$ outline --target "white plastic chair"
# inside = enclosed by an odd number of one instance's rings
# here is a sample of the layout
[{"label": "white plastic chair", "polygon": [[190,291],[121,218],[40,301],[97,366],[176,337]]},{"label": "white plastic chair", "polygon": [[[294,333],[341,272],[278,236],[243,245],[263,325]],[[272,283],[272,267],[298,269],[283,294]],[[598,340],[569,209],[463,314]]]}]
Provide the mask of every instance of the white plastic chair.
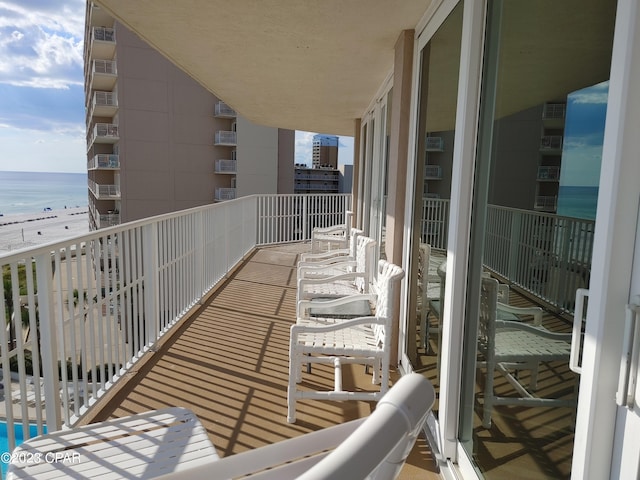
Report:
[{"label": "white plastic chair", "polygon": [[[483,426],[490,429],[492,412],[495,405],[510,405],[548,407],[564,406],[569,408],[576,405],[575,399],[570,400],[538,397],[530,391],[536,388],[538,368],[541,362],[564,361],[569,362],[572,333],[564,334],[550,332],[540,325],[540,321],[536,318],[533,325],[517,321],[499,319],[499,311],[498,296],[498,281],[491,278],[482,278],[482,284],[478,333],[478,350],[485,360],[477,365],[486,369],[483,410]],[[494,372],[501,373],[521,397],[501,397],[494,392]],[[515,373],[523,370],[530,370],[532,374],[529,390],[525,387]],[[539,312],[541,321],[541,310],[533,307],[532,312]]]},{"label": "white plastic chair", "polygon": [[[349,400],[378,401],[388,388],[391,345],[391,326],[394,314],[397,310],[395,293],[405,272],[399,267],[382,260],[379,263],[378,275],[372,286],[372,293],[377,294],[375,316],[358,317],[352,319],[319,317],[299,317],[297,323],[291,327],[289,356],[288,421],[295,422],[296,401],[302,399]],[[334,365],[334,389],[330,391],[312,391],[299,389],[298,384],[302,379],[302,366],[312,363],[322,363]],[[356,392],[343,390],[341,368],[343,364],[360,364],[373,367],[373,383],[380,384],[380,391]]]},{"label": "white plastic chair", "polygon": [[342,224],[326,227],[317,227],[312,230],[311,239],[311,248],[313,253],[320,252],[325,245],[328,250],[336,248],[341,249],[348,248],[353,212],[346,210],[344,223]]}]

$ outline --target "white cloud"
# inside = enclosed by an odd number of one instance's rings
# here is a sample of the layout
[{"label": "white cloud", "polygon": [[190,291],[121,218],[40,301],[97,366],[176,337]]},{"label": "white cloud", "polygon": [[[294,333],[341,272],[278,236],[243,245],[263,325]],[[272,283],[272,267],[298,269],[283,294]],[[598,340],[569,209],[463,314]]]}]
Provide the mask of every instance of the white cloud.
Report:
[{"label": "white cloud", "polygon": [[0,1],[0,82],[16,86],[43,88],[67,88],[71,85],[82,85],[83,75],[84,2],[80,0],[67,0],[54,2],[23,1],[19,2]]}]

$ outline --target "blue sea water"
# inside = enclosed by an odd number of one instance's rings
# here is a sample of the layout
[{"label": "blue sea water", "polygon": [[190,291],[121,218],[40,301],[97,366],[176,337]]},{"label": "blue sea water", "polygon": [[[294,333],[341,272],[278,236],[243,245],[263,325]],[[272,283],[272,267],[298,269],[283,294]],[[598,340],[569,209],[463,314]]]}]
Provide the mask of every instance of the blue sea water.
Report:
[{"label": "blue sea water", "polygon": [[0,214],[34,213],[41,212],[46,208],[57,209],[62,209],[66,207],[86,207],[88,203],[87,174],[82,173],[57,173],[0,171]]},{"label": "blue sea water", "polygon": [[595,220],[597,207],[598,195],[598,186],[564,186],[560,185],[558,196],[557,215],[591,220]]}]

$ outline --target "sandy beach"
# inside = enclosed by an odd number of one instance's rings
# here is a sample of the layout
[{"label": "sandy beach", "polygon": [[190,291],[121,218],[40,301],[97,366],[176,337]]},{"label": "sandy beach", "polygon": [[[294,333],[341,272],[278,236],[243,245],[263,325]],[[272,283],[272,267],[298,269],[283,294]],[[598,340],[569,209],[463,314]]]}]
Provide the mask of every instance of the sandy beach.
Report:
[{"label": "sandy beach", "polygon": [[7,214],[0,216],[0,255],[9,253],[13,251],[85,234],[89,232],[88,213],[88,207],[76,207],[64,209],[54,210],[28,214]]}]

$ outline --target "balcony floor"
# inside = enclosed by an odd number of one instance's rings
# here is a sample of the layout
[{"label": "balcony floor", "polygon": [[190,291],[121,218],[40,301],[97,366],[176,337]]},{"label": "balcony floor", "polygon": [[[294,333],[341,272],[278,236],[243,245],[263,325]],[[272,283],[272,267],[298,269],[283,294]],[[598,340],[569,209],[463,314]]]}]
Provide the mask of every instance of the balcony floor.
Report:
[{"label": "balcony floor", "polygon": [[[226,456],[370,414],[374,405],[367,402],[334,402],[307,400],[298,402],[297,423],[292,426],[286,422],[286,392],[287,388],[289,328],[295,317],[296,279],[296,265],[298,254],[309,250],[309,244],[293,244],[257,249],[219,288],[152,353],[146,356],[123,383],[108,396],[89,421],[97,421],[170,406],[183,406],[192,410],[204,424],[220,456]],[[439,479],[438,469],[425,441],[419,438],[401,474],[400,479]],[[371,388],[370,377],[360,368],[344,368],[344,382],[365,389]],[[306,379],[330,388],[333,383],[333,370],[316,366],[312,377]]]}]

